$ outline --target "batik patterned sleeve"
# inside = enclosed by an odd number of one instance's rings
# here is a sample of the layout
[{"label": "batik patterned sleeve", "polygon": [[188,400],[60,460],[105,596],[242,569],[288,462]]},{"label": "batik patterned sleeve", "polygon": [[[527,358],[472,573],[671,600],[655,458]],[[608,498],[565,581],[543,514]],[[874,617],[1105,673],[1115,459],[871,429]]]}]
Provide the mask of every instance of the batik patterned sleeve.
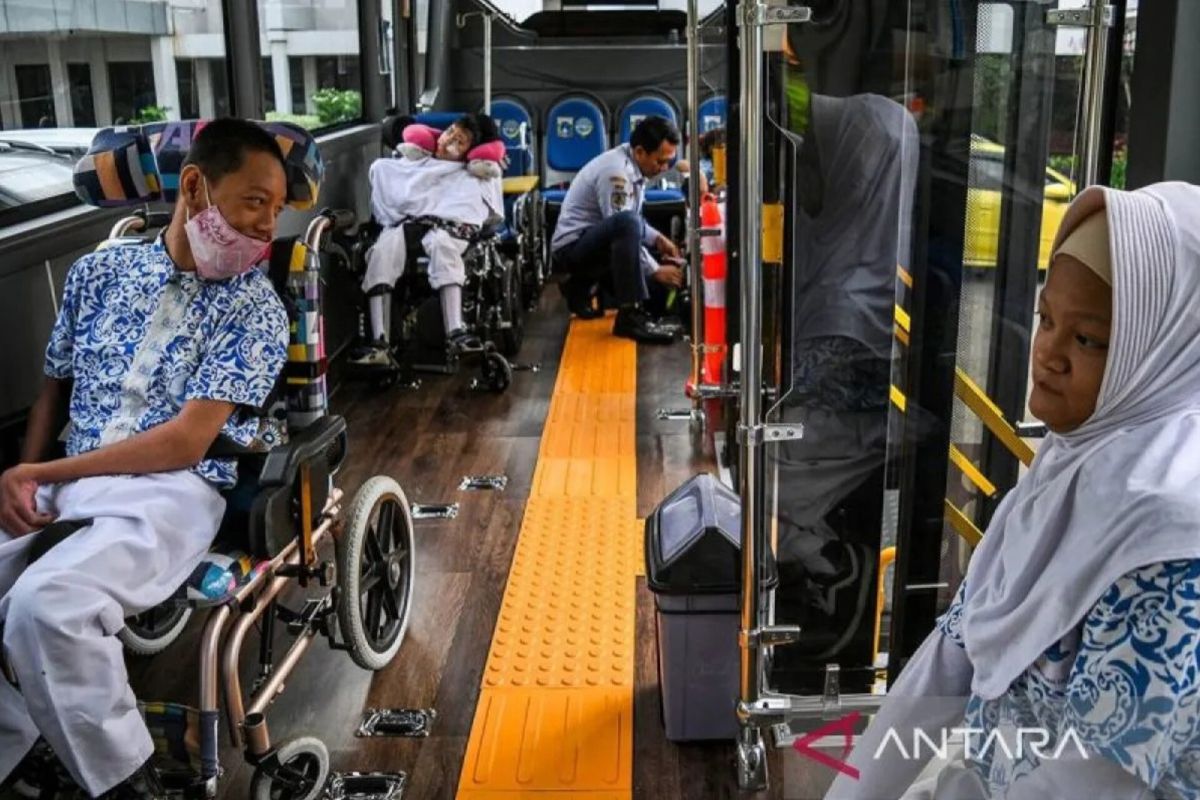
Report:
[{"label": "batik patterned sleeve", "polygon": [[44,369],[45,374],[49,377],[59,379],[71,379],[74,374],[73,362],[75,338],[77,334],[81,284],[93,256],[89,255],[80,259],[70,268],[64,287],[60,308],[47,345]]},{"label": "batik patterned sleeve", "polygon": [[960,647],[965,647],[961,629],[961,623],[965,583],[964,579],[960,584],[949,607],[936,621],[936,628],[940,631],[950,640]]},{"label": "batik patterned sleeve", "polygon": [[1200,641],[1200,560],[1181,560],[1152,564],[1123,576],[1101,597],[1085,621],[1078,654],[1069,679],[1062,731],[1073,729],[1088,751],[1113,761],[1154,789],[1169,789],[1192,798],[1200,793],[1200,687],[1197,652]]},{"label": "batik patterned sleeve", "polygon": [[259,407],[265,402],[286,360],[289,332],[286,312],[278,299],[263,278],[262,282],[247,285],[256,287],[234,305],[208,343],[200,364],[188,382],[184,400],[207,399],[226,401],[240,406]]}]

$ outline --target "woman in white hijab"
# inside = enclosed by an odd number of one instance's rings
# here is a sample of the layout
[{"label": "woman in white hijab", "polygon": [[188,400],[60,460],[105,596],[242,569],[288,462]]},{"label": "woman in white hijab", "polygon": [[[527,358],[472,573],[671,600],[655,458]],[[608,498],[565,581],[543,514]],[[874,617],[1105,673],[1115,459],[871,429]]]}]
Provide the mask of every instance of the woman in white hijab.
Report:
[{"label": "woman in white hijab", "polygon": [[[1166,182],[1130,193],[1093,186],[1076,199],[1064,219],[1043,293],[1033,355],[1031,409],[1051,430],[1028,473],[1000,504],[953,603],[907,666],[850,758],[851,774],[839,774],[826,800],[974,800],[978,798],[1084,800],[1200,797],[1200,186]],[[914,783],[942,738],[954,728],[967,729],[964,752],[928,780]]]}]

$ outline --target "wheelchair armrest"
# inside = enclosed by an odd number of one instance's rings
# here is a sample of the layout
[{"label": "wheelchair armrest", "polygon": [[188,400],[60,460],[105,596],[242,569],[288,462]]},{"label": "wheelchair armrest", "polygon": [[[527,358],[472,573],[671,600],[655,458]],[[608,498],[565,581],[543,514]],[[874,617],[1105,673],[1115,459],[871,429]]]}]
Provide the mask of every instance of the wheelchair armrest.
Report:
[{"label": "wheelchair armrest", "polygon": [[[290,485],[302,464],[325,458],[346,434],[346,424],[343,416],[329,415],[319,418],[302,430],[294,434],[288,443],[276,447],[267,454],[259,479],[259,486],[264,488]],[[344,444],[338,448],[340,452],[345,453]]]},{"label": "wheelchair armrest", "polygon": [[243,445],[221,434],[214,441],[205,454],[205,459],[223,459],[238,458],[257,454],[262,455],[261,449],[257,450],[250,446]]},{"label": "wheelchair armrest", "polygon": [[486,221],[477,234],[471,241],[475,244],[485,242],[497,236],[505,224],[504,217],[493,217]]}]

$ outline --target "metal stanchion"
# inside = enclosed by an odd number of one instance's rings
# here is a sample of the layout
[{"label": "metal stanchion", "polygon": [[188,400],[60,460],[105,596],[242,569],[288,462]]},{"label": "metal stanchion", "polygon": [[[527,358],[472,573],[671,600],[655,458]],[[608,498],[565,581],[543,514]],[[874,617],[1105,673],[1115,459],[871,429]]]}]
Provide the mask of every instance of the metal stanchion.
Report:
[{"label": "metal stanchion", "polygon": [[[688,77],[687,98],[687,125],[688,133],[686,153],[690,169],[688,184],[687,244],[689,257],[689,279],[691,286],[691,341],[692,363],[690,384],[695,390],[703,381],[701,366],[705,343],[704,320],[704,296],[700,254],[699,127],[699,24],[698,0],[687,0],[687,73]],[[700,392],[693,390],[693,405],[699,411],[702,398]]]},{"label": "metal stanchion", "polygon": [[778,716],[767,711],[763,688],[763,647],[794,642],[799,636],[799,627],[763,625],[762,600],[763,561],[766,548],[764,446],[767,442],[801,438],[801,426],[763,423],[761,262],[762,182],[764,24],[773,23],[808,22],[812,11],[804,7],[768,7],[763,0],[742,0],[739,6],[740,100],[739,229],[740,281],[740,419],[738,427],[742,513],[742,566],[740,652],[740,696],[737,710],[740,726],[737,751],[738,787],[751,791],[767,788],[767,768],[762,726],[780,721]]},{"label": "metal stanchion", "polygon": [[1105,100],[1104,81],[1108,58],[1109,41],[1108,30],[1113,24],[1114,7],[1103,0],[1092,0],[1091,6],[1083,9],[1053,10],[1047,11],[1047,22],[1053,26],[1086,28],[1087,35],[1081,95],[1082,112],[1080,125],[1076,133],[1076,152],[1078,156],[1078,168],[1073,172],[1080,190],[1098,182],[1101,149],[1112,144],[1101,141],[1103,129],[1102,118]]},{"label": "metal stanchion", "polygon": [[483,84],[484,102],[483,113],[490,115],[492,102],[492,27],[494,18],[491,13],[481,11],[462,13],[457,16],[457,26],[462,29],[470,17],[477,15],[481,17],[483,24],[483,63],[484,69]]}]

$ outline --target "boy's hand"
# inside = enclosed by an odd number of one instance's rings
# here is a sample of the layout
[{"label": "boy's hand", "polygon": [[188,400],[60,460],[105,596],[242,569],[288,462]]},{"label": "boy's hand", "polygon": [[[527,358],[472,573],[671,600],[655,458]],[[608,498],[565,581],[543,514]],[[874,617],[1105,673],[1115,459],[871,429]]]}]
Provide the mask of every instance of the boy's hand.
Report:
[{"label": "boy's hand", "polygon": [[20,464],[0,474],[0,528],[13,536],[22,536],[40,530],[55,520],[52,515],[39,513],[36,506],[36,494],[39,484],[34,475],[34,464]]}]

